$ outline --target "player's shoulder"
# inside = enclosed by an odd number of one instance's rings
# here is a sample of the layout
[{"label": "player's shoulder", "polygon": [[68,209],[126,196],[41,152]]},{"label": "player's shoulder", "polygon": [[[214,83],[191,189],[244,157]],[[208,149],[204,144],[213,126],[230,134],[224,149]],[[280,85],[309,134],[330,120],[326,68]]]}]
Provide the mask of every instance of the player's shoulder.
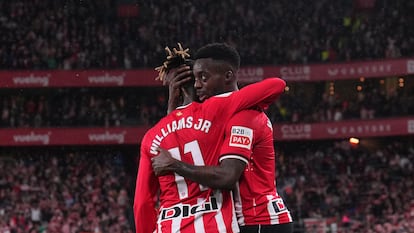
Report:
[{"label": "player's shoulder", "polygon": [[211,111],[223,109],[226,106],[223,104],[227,104],[231,95],[234,93],[232,92],[228,92],[226,93],[225,93],[213,96],[207,99],[201,104],[201,108],[205,110],[207,110],[206,109]]},{"label": "player's shoulder", "polygon": [[234,92],[227,92],[225,93],[224,93],[216,95],[213,96],[204,101],[204,103],[208,103],[215,102],[223,101],[223,99],[225,99],[231,96]]},{"label": "player's shoulder", "polygon": [[142,136],[141,144],[143,144],[147,143],[150,139],[151,138],[153,137],[155,130],[155,128],[153,127],[149,129],[145,132],[145,133],[143,137]]},{"label": "player's shoulder", "polygon": [[157,123],[147,130],[143,137],[143,141],[148,138],[151,138],[155,136],[165,124],[171,120],[171,118],[170,114],[167,115],[160,119]]},{"label": "player's shoulder", "polygon": [[229,97],[229,96],[233,94],[233,92],[227,92],[225,93],[219,94],[214,96],[214,97],[219,98]]},{"label": "player's shoulder", "polygon": [[234,114],[232,118],[240,118],[250,120],[254,119],[253,118],[266,116],[266,115],[261,109],[251,108],[252,109],[248,109],[240,111]]},{"label": "player's shoulder", "polygon": [[239,112],[233,115],[230,119],[227,124],[229,125],[233,125],[237,124],[249,126],[253,128],[258,128],[262,127],[266,123],[268,118],[264,112],[259,110],[253,109],[248,109]]}]

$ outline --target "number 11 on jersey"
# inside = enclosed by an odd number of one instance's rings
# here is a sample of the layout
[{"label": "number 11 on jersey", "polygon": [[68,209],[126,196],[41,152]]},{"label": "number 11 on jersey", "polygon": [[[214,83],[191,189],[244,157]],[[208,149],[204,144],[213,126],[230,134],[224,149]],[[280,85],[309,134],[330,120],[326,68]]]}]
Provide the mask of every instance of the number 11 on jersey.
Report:
[{"label": "number 11 on jersey", "polygon": [[[190,153],[192,157],[193,163],[194,165],[199,166],[203,166],[205,165],[199,145],[197,140],[196,140],[189,142],[184,145],[184,154]],[[188,196],[188,189],[186,181],[183,177],[175,173],[175,180],[180,198],[181,199],[187,198]],[[176,159],[181,161],[182,159],[179,148],[175,147],[168,150],[171,153],[172,157]],[[201,191],[209,190],[208,189],[208,187],[204,186],[200,184],[199,186]]]}]

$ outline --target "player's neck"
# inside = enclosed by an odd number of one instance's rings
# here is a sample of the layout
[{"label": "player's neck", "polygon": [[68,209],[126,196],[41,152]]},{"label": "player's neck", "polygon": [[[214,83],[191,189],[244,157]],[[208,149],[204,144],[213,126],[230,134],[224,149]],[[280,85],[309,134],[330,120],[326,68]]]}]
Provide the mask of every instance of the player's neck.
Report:
[{"label": "player's neck", "polygon": [[186,97],[183,99],[182,106],[190,104],[190,103],[194,101],[190,98],[186,98]]},{"label": "player's neck", "polygon": [[237,91],[240,89],[237,87],[231,87],[233,88],[228,88],[223,91],[223,93],[232,92]]},{"label": "player's neck", "polygon": [[226,87],[225,88],[224,92],[229,92],[238,91],[239,89],[237,85],[237,83],[233,83],[231,84]]}]

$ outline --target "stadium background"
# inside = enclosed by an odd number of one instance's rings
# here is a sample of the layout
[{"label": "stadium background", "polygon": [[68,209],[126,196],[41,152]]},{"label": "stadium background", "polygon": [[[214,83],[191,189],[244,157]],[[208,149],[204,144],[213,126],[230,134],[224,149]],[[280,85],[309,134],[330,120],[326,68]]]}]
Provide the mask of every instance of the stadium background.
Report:
[{"label": "stadium background", "polygon": [[[414,26],[413,17],[414,3],[410,1],[363,0],[343,1],[315,0],[310,4],[306,1],[199,1],[151,1],[106,0],[94,1],[18,0],[0,2],[0,111],[0,232],[133,232],[132,203],[139,152],[139,143],[144,132],[166,113],[167,90],[154,80],[156,73],[152,70],[164,59],[164,45],[174,46],[177,41],[193,50],[215,40],[236,46],[242,57],[241,86],[276,74],[287,80],[288,86],[283,97],[268,109],[268,115],[274,124],[277,155],[278,190],[284,197],[295,219],[295,232],[414,232],[414,80]],[[350,143],[350,137],[358,138],[360,143]]]}]

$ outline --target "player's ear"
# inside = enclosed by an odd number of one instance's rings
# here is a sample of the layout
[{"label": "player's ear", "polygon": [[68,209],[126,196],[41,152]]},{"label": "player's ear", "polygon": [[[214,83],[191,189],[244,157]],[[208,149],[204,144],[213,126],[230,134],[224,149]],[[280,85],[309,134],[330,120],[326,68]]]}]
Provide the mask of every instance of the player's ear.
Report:
[{"label": "player's ear", "polygon": [[231,70],[230,70],[226,72],[225,79],[226,82],[231,82],[235,79],[235,75],[233,71]]}]

